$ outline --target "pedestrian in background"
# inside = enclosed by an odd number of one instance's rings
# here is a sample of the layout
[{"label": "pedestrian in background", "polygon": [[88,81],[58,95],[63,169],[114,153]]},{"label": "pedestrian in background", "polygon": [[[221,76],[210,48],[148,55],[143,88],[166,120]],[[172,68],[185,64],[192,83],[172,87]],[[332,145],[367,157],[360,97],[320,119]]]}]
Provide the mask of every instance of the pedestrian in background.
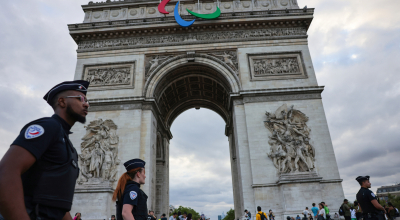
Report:
[{"label": "pedestrian in background", "polygon": [[326,215],[326,219],[329,220],[330,220],[330,212],[328,207],[325,202],[321,202],[324,206],[325,211]]},{"label": "pedestrian in background", "polygon": [[326,219],[326,215],[324,207],[325,206],[321,203],[319,203],[319,207],[318,218],[315,220],[324,220]]},{"label": "pedestrian in background", "polygon": [[111,220],[116,220],[115,215],[111,215]]},{"label": "pedestrian in background", "polygon": [[318,210],[319,212],[318,206],[317,208],[315,203],[312,204],[313,208],[312,206],[311,210],[313,213],[313,217],[314,215],[315,220],[317,220]]},{"label": "pedestrian in background", "polygon": [[178,213],[174,212],[173,215],[170,216],[169,220],[176,220],[177,214]]},{"label": "pedestrian in background", "polygon": [[309,211],[307,206],[303,212],[305,220],[307,220],[309,215]]},{"label": "pedestrian in background", "polygon": [[357,220],[360,220],[361,216],[362,218],[362,213],[358,202],[356,201],[354,201],[354,208],[356,211],[356,216]]},{"label": "pedestrian in background", "polygon": [[274,220],[275,218],[275,216],[272,210],[269,210],[269,215],[268,213],[269,217],[269,220]]},{"label": "pedestrian in background", "polygon": [[188,214],[187,215],[186,220],[192,220],[192,214],[190,213]]},{"label": "pedestrian in background", "polygon": [[387,213],[386,212],[387,217],[389,220],[393,220],[395,219],[395,215],[396,211],[395,208],[391,202],[388,202],[388,206]]},{"label": "pedestrian in background", "polygon": [[183,218],[182,214],[179,210],[178,212],[178,219],[176,220],[184,220],[181,218]]},{"label": "pedestrian in background", "polygon": [[74,219],[72,220],[81,220],[81,213],[77,212],[79,213],[76,213]]},{"label": "pedestrian in background", "polygon": [[261,211],[261,207],[259,205],[257,208],[258,213],[256,215],[256,220],[267,220],[267,216],[266,213],[265,213]]},{"label": "pedestrian in background", "polygon": [[348,204],[348,200],[346,199],[344,199],[343,208],[345,220],[351,220],[351,215],[350,208]]},{"label": "pedestrian in background", "polygon": [[248,220],[251,220],[251,213],[246,209],[244,212],[246,213],[245,216]]},{"label": "pedestrian in background", "polygon": [[357,220],[356,215],[356,211],[352,205],[350,208],[351,216],[351,220]]}]

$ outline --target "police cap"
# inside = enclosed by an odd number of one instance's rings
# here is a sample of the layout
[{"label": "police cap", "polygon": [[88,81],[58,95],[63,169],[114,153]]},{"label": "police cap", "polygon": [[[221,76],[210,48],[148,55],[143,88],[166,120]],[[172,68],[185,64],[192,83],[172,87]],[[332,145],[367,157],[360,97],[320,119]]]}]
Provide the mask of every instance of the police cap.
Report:
[{"label": "police cap", "polygon": [[124,163],[124,165],[127,171],[137,168],[144,168],[145,166],[145,161],[144,161],[140,159],[133,159],[131,160],[130,160]]},{"label": "police cap", "polygon": [[82,92],[85,96],[90,83],[88,81],[82,80],[76,80],[74,81],[66,81],[59,84],[58,84],[48,91],[43,98],[51,107],[53,103],[52,103],[54,96],[63,91],[70,90],[74,90]]},{"label": "police cap", "polygon": [[359,176],[355,179],[360,183],[365,180],[369,180],[370,178],[370,176]]}]

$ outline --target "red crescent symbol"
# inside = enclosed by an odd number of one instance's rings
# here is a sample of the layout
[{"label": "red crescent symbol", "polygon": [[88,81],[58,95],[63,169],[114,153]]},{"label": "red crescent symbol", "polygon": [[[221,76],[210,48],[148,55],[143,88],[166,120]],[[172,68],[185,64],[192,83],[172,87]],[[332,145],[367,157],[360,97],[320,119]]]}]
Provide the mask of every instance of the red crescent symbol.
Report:
[{"label": "red crescent symbol", "polygon": [[34,135],[36,135],[40,133],[41,132],[37,132],[33,133],[29,132],[29,134]]},{"label": "red crescent symbol", "polygon": [[170,13],[166,11],[165,8],[166,4],[171,0],[163,0],[158,6],[158,8],[159,12],[164,14],[168,14]]}]

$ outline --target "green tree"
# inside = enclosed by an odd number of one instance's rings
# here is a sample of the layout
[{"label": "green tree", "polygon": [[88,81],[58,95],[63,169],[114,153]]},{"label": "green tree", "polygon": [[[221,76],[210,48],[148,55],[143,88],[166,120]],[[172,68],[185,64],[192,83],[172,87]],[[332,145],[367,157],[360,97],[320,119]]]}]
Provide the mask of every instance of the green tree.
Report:
[{"label": "green tree", "polygon": [[[199,220],[200,218],[200,214],[193,209],[189,207],[186,207],[180,206],[176,209],[175,209],[174,213],[182,212],[181,213],[183,214],[185,211],[187,214],[191,213],[192,215],[192,220]],[[168,215],[173,215],[173,213],[171,213]]]},{"label": "green tree", "polygon": [[389,192],[388,197],[388,201],[392,203],[396,208],[400,208],[400,196],[397,196],[391,195]]},{"label": "green tree", "polygon": [[233,209],[231,208],[226,214],[226,216],[222,219],[225,220],[234,220],[235,218],[235,214]]},{"label": "green tree", "polygon": [[387,205],[386,201],[383,199],[381,200],[379,200],[380,205],[384,206],[383,207]]}]

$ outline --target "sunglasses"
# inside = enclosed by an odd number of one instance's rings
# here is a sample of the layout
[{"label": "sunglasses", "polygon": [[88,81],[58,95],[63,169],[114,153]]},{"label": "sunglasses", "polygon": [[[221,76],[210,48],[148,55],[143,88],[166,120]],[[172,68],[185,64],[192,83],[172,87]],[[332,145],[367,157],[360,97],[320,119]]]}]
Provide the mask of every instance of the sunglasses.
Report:
[{"label": "sunglasses", "polygon": [[82,103],[85,104],[85,103],[89,104],[89,103],[86,97],[82,96],[83,95],[80,95],[76,96],[67,96],[64,98],[79,98]]}]

